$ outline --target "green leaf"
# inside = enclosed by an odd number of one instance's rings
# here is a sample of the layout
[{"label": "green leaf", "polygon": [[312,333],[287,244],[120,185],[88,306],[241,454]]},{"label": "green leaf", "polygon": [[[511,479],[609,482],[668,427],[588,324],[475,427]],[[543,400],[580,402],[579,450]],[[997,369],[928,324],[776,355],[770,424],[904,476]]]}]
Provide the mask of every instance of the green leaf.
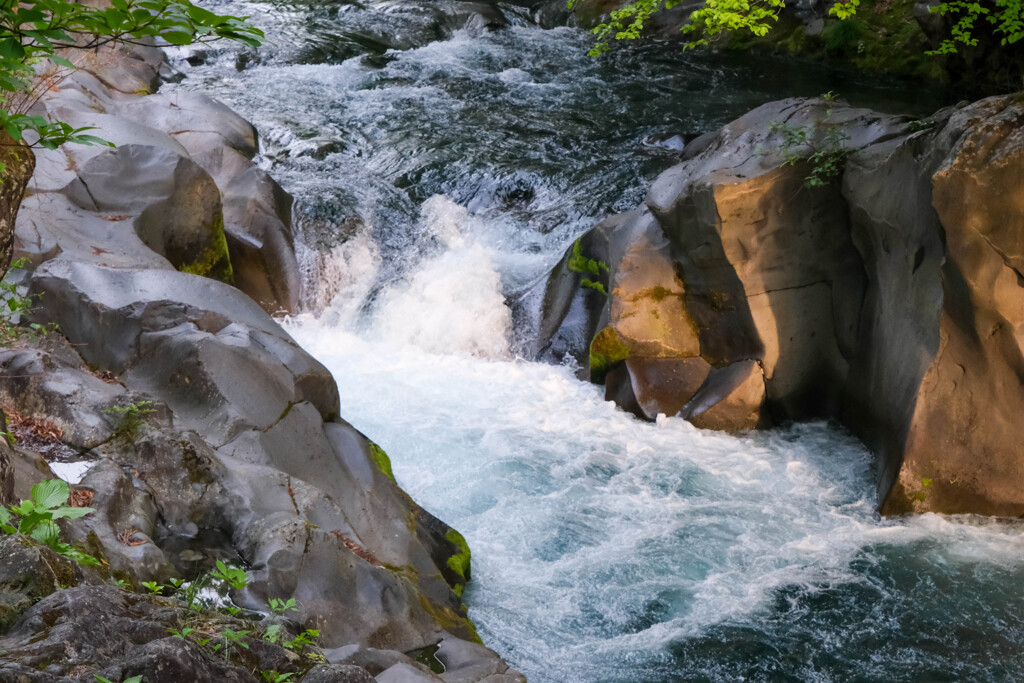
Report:
[{"label": "green leaf", "polygon": [[37,505],[47,508],[54,508],[66,503],[70,495],[70,489],[66,481],[56,479],[52,479],[37,483],[31,488],[31,496]]},{"label": "green leaf", "polygon": [[56,524],[49,520],[45,520],[32,528],[29,535],[34,539],[43,544],[51,547],[59,543],[59,535],[60,531]]},{"label": "green leaf", "polygon": [[160,37],[164,40],[173,45],[188,45],[194,42],[194,34],[180,31],[168,31],[160,34]]},{"label": "green leaf", "polygon": [[59,519],[63,518],[70,519],[77,519],[87,515],[95,511],[93,508],[85,507],[77,507],[64,506],[53,509],[51,512],[53,519]]}]

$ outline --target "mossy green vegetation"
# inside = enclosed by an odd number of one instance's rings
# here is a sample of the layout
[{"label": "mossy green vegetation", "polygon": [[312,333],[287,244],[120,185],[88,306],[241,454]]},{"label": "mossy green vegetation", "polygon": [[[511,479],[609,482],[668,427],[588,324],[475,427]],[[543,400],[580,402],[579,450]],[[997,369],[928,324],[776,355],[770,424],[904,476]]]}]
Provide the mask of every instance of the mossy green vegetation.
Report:
[{"label": "mossy green vegetation", "polygon": [[596,334],[591,343],[589,356],[591,380],[597,383],[603,383],[607,372],[616,364],[629,358],[631,353],[630,347],[624,343],[621,337],[616,330],[610,327],[605,327]]},{"label": "mossy green vegetation", "polygon": [[471,552],[467,542],[460,532],[454,529],[450,529],[446,534],[446,539],[453,544],[459,549],[458,553],[448,558],[447,563],[448,567],[465,580],[468,581],[470,576]]},{"label": "mossy green vegetation", "polygon": [[[577,273],[586,274],[598,277],[610,270],[607,263],[589,258],[582,254],[581,240],[579,237],[574,243],[567,265],[570,271]],[[592,289],[606,295],[607,291],[603,283],[592,280],[588,278],[583,278],[580,283],[581,287]]]},{"label": "mossy green vegetation", "polygon": [[397,482],[393,473],[391,462],[389,456],[380,446],[369,440],[368,445],[371,456],[380,471],[397,484]]},{"label": "mossy green vegetation", "polygon": [[472,620],[465,616],[459,614],[449,607],[438,607],[432,604],[422,593],[419,598],[422,607],[443,629],[483,646],[483,642],[480,637]]},{"label": "mossy green vegetation", "polygon": [[209,244],[200,256],[192,262],[180,266],[179,270],[183,272],[213,278],[231,285],[234,281],[234,275],[227,243],[222,215],[218,217],[210,227],[211,237]]}]

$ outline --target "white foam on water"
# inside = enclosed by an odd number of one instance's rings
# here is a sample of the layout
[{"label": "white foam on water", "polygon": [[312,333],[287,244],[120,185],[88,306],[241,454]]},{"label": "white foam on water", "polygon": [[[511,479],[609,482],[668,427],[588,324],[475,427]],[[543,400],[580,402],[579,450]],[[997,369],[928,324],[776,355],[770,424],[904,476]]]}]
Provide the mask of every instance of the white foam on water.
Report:
[{"label": "white foam on water", "polygon": [[1010,566],[1024,555],[1024,541],[1017,527],[985,520],[927,515],[904,520],[883,520],[876,515],[870,455],[856,440],[824,424],[801,425],[779,431],[736,436],[700,430],[679,419],[661,417],[656,424],[643,423],[603,400],[601,388],[577,380],[568,368],[517,360],[499,353],[472,353],[493,327],[482,305],[493,282],[488,275],[467,286],[454,286],[448,278],[466,277],[471,247],[446,251],[409,280],[432,294],[401,287],[383,313],[390,318],[386,341],[305,317],[289,322],[290,333],[334,372],[341,388],[343,415],[389,451],[398,481],[416,500],[465,534],[473,551],[473,579],[465,597],[483,637],[537,682],[648,680],[648,670],[675,644],[726,624],[756,623],[781,592],[796,586],[805,595],[865,581],[855,562],[881,548],[927,547],[915,554],[924,564],[978,562]]},{"label": "white foam on water", "polygon": [[386,291],[378,305],[371,326],[376,338],[391,343],[414,346],[431,353],[442,354],[451,353],[490,358],[508,357],[512,315],[505,303],[501,278],[492,263],[488,251],[472,239],[472,222],[466,209],[442,196],[435,196],[422,205],[421,235],[437,239],[443,249],[439,254],[427,257],[410,277]]}]

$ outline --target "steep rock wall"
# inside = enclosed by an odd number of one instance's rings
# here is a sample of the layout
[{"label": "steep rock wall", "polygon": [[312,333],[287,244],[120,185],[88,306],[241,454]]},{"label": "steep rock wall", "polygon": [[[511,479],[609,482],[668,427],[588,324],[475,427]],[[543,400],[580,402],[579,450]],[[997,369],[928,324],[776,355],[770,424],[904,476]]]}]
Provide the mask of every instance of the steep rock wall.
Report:
[{"label": "steep rock wall", "polygon": [[[935,511],[1017,515],[1024,511],[1024,459],[1019,456],[1017,415],[1024,406],[1021,341],[1024,294],[1020,256],[1024,238],[1024,103],[1015,95],[942,111],[925,122],[912,122],[823,100],[789,100],[766,105],[688,146],[685,161],[657,178],[643,207],[597,226],[609,260],[608,295],[572,287],[561,265],[548,281],[541,320],[540,356],[576,355],[594,380],[606,382],[606,396],[643,417],[675,413],[702,426],[740,430],[785,419],[839,418],[879,455],[879,502],[884,512]],[[556,315],[574,308],[590,316]],[[589,337],[588,348],[573,341]]]}]

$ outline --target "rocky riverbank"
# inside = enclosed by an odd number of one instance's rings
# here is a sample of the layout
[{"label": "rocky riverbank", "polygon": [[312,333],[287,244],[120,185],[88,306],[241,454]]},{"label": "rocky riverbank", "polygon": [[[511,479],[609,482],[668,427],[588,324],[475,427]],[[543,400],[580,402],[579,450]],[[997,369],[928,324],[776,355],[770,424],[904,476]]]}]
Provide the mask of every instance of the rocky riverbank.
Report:
[{"label": "rocky riverbank", "polygon": [[[824,100],[788,100],[765,105],[686,147],[682,163],[659,176],[641,207],[598,224],[569,251],[537,294],[541,358],[575,357],[592,380],[606,384],[606,397],[644,418],[677,414],[704,428],[736,430],[767,426],[788,419],[833,418],[845,424],[878,454],[878,501],[884,513],[927,511],[1019,516],[1024,510],[1024,473],[1016,417],[1024,407],[1020,247],[1024,242],[1024,210],[1018,198],[1024,179],[1024,101],[1018,94],[945,109],[924,120],[907,120]],[[608,294],[580,284],[595,280]]]},{"label": "rocky riverbank", "polygon": [[[67,540],[101,560],[99,569],[82,569],[21,536],[7,536],[0,557],[0,681],[93,681],[96,674],[115,680],[143,674],[145,682],[259,680],[261,671],[291,672],[304,681],[522,681],[491,651],[481,645],[460,597],[469,575],[469,549],[460,534],[415,504],[394,482],[386,454],[339,416],[338,388],[327,370],[298,346],[268,313],[295,311],[301,288],[290,229],[290,197],[250,160],[259,148],[255,129],[223,105],[202,95],[151,95],[169,70],[159,49],[123,49],[94,52],[37,105],[48,114],[76,126],[91,125],[118,147],[71,147],[40,153],[15,228],[15,256],[31,263],[15,274],[38,300],[35,322],[59,325],[59,332],[25,336],[0,352],[0,400],[19,445],[0,444],[0,480],[4,501],[26,498],[32,485],[72,462],[87,470],[72,492],[72,501],[97,509],[64,527]],[[143,583],[196,578],[213,569],[218,560],[246,568],[251,581],[230,594],[249,621],[214,610],[197,615],[172,597],[138,595]],[[307,629],[320,631],[317,645],[297,653],[265,639],[269,599],[297,601],[279,625],[290,639]],[[245,633],[241,645],[217,651],[194,638],[174,638],[187,622],[199,631]]]}]

